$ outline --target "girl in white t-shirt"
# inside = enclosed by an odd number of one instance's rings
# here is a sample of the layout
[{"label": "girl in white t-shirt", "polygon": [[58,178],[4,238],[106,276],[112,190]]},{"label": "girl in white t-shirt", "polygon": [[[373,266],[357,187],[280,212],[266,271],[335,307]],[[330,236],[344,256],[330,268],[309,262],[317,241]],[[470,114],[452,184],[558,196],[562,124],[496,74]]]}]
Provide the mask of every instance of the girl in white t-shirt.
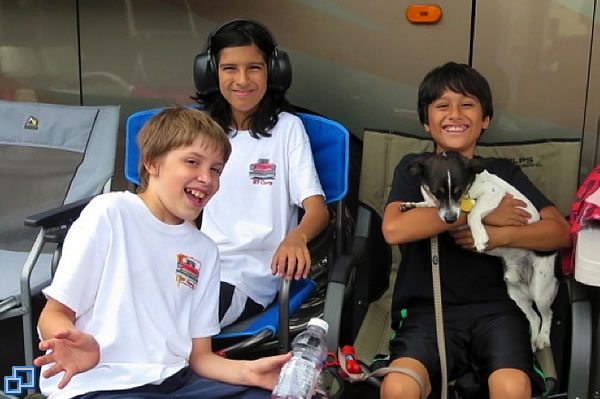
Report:
[{"label": "girl in white t-shirt", "polygon": [[[287,54],[278,49],[272,34],[264,25],[252,20],[234,20],[221,25],[209,35],[206,51],[196,57],[194,71],[198,102],[204,105],[207,111],[228,133],[233,149],[231,158],[221,177],[221,189],[203,213],[201,230],[217,243],[221,258],[221,289],[219,316],[221,327],[261,311],[276,297],[281,278],[306,278],[310,269],[311,261],[307,243],[321,232],[328,224],[328,213],[323,193],[314,164],[309,140],[300,119],[292,114],[292,108],[284,96],[291,82],[291,66]],[[298,223],[298,211],[301,207],[305,212]]]}]

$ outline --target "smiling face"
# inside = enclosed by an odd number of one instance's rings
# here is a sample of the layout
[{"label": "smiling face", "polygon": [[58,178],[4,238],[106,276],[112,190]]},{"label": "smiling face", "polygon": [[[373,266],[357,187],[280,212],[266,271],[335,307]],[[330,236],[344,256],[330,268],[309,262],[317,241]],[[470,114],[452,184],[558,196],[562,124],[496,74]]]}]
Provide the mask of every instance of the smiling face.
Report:
[{"label": "smiling face", "polygon": [[233,119],[238,129],[248,130],[249,116],[254,113],[267,90],[267,65],[264,55],[255,44],[245,46],[224,48],[220,51],[218,59],[218,72],[219,88],[221,93],[231,107]]},{"label": "smiling face", "polygon": [[184,220],[191,221],[196,219],[207,202],[218,190],[220,183],[220,176],[224,166],[223,153],[217,150],[215,145],[203,137],[197,137],[191,145],[177,148],[168,152],[156,160],[146,162],[144,165],[149,175],[148,187],[140,196],[155,217],[167,224],[181,224]]},{"label": "smiling face", "polygon": [[489,116],[483,117],[482,106],[476,97],[456,92],[446,89],[441,96],[428,105],[428,122],[424,124],[426,131],[430,132],[437,145],[436,152],[457,151],[469,158],[473,157],[476,144],[483,129],[488,129],[490,119]]}]

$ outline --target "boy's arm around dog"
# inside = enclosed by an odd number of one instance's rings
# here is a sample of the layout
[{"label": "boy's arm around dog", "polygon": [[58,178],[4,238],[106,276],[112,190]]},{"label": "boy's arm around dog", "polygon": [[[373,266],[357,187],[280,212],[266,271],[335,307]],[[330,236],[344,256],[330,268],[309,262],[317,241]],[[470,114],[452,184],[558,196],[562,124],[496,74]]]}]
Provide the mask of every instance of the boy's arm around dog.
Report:
[{"label": "boy's arm around dog", "polygon": [[402,201],[395,201],[388,204],[385,209],[382,226],[383,235],[388,244],[402,244],[428,238],[446,231],[454,229],[466,225],[467,219],[466,212],[461,214],[455,223],[450,224],[446,223],[440,219],[435,208],[416,208],[403,212],[400,209]]},{"label": "boy's arm around dog", "polygon": [[[416,208],[403,212],[399,209],[403,202],[418,202],[424,200],[420,191],[420,183],[418,178],[408,173],[408,168],[411,163],[419,154],[410,154],[402,159],[396,167],[390,197],[395,199],[399,198],[403,200],[389,202],[385,208],[383,218],[382,229],[385,240],[390,244],[402,244],[428,238],[446,231],[466,225],[467,221],[466,213],[461,214],[458,220],[452,224],[448,224],[440,219],[435,208]],[[409,198],[403,198],[406,192],[412,192]],[[403,194],[396,196],[395,190]]]},{"label": "boy's arm around dog", "polygon": [[[523,217],[528,216],[527,220],[530,222],[528,213],[522,208],[517,199],[505,196],[497,209],[483,219],[489,239],[486,250],[490,250],[499,247],[511,247],[542,251],[552,251],[570,246],[569,237],[569,226],[566,220],[560,213],[556,207],[550,203],[528,178],[522,170],[511,163],[505,162],[500,169],[506,181],[522,193],[527,193],[530,200],[535,196],[538,203],[544,203],[540,207],[539,212],[540,220],[533,223],[523,223]],[[465,231],[452,233],[457,243],[466,249],[472,249],[472,237],[470,237],[470,229]],[[465,245],[465,240],[469,241]]]},{"label": "boy's arm around dog", "polygon": [[511,225],[509,220],[504,226],[495,226],[485,225],[489,237],[488,250],[498,247],[510,247],[527,249],[539,251],[551,251],[563,248],[567,248],[570,244],[569,235],[569,226],[567,221],[553,204],[547,200],[541,191],[534,185],[521,168],[505,160],[504,166],[500,167],[501,177],[508,183],[513,186],[535,204],[536,202],[541,219],[537,222],[521,226]]},{"label": "boy's arm around dog", "polygon": [[541,220],[535,223],[521,226],[508,225],[506,226],[497,226],[485,225],[489,238],[487,250],[493,249],[497,247],[510,247],[521,248],[539,251],[550,251],[569,247],[570,243],[569,236],[569,227],[568,223],[555,206],[548,206],[540,210]]}]

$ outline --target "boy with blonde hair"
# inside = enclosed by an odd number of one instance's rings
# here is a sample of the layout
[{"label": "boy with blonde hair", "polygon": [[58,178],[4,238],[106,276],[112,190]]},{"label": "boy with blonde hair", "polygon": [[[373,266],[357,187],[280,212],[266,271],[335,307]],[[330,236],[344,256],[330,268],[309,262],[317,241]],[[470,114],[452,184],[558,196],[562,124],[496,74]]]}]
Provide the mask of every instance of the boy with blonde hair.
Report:
[{"label": "boy with blonde hair", "polygon": [[36,366],[42,366],[41,391],[51,399],[73,398],[222,398],[226,397],[267,398],[277,379],[282,364],[289,359],[289,354],[251,361],[235,361],[222,358],[212,352],[210,337],[219,332],[218,309],[220,271],[218,251],[214,243],[192,224],[219,187],[220,175],[231,152],[229,139],[215,122],[198,110],[176,108],[164,110],[149,120],[137,137],[141,151],[140,174],[141,183],[138,193],[116,192],[101,195],[93,199],[70,229],[65,241],[61,260],[53,283],[43,291],[48,301],[40,317],[38,326],[42,338],[40,349],[48,352],[35,360]]}]

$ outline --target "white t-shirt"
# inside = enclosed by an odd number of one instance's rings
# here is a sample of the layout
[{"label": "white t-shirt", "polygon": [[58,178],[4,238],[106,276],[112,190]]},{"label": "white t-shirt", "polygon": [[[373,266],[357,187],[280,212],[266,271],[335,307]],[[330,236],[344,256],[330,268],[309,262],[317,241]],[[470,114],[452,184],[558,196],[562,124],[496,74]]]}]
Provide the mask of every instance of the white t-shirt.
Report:
[{"label": "white t-shirt", "polygon": [[273,254],[283,239],[298,223],[298,210],[306,198],[316,195],[324,195],[314,164],[309,140],[301,120],[294,115],[282,112],[276,125],[271,131],[272,137],[253,138],[248,131],[238,131],[231,139],[232,153],[224,169],[219,190],[204,209],[201,229],[216,242],[220,252],[221,264],[221,280],[235,286],[254,301],[264,306],[272,302],[278,290],[280,278],[272,276],[270,267]]},{"label": "white t-shirt", "polygon": [[158,383],[188,365],[192,346],[192,338],[209,337],[219,332],[218,313],[219,261],[217,248],[211,240],[189,223],[168,225],[155,218],[138,195],[127,192],[115,192],[102,195],[93,199],[70,229],[65,241],[61,260],[52,284],[43,291],[46,296],[52,297],[76,312],[76,327],[94,336],[100,347],[100,362],[95,368],[75,376],[65,388],[60,390],[56,387],[64,373],[48,379],[40,377],[40,390],[51,399],[68,398],[91,391],[125,389],[152,383]]}]

